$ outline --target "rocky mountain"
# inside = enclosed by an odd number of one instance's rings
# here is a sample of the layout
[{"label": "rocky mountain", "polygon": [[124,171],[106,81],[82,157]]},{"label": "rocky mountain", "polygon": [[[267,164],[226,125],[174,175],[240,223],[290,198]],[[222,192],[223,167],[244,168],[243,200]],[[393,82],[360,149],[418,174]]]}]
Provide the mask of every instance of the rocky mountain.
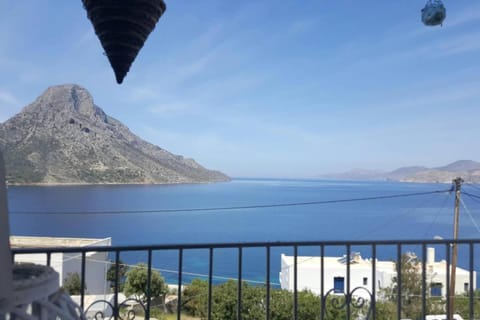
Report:
[{"label": "rocky mountain", "polygon": [[423,171],[428,170],[428,168],[423,166],[412,166],[408,167],[405,167],[399,168],[393,171],[388,173],[383,176],[384,179],[399,180],[407,176],[411,176]]},{"label": "rocky mountain", "polygon": [[324,178],[347,180],[387,180],[407,182],[430,183],[451,183],[454,178],[461,177],[467,182],[472,183],[480,183],[480,163],[472,160],[460,160],[442,167],[430,168],[421,166],[403,167],[390,172],[386,172],[379,174],[363,176],[363,179],[358,177],[356,174],[352,175],[349,171],[343,173],[324,175],[320,177]]},{"label": "rocky mountain", "polygon": [[143,140],[134,134],[122,123],[106,114],[102,109],[95,105],[92,97],[86,89],[74,84],[49,87],[42,95],[16,115],[0,125],[0,147],[4,154],[8,181],[12,184],[97,184],[110,183],[114,184],[139,183],[196,183],[226,181],[230,179],[221,172],[208,170],[192,160],[176,155]]},{"label": "rocky mountain", "polygon": [[435,168],[436,170],[454,172],[464,172],[475,171],[480,170],[480,163],[475,161],[469,160],[461,160],[457,161],[442,167]]}]

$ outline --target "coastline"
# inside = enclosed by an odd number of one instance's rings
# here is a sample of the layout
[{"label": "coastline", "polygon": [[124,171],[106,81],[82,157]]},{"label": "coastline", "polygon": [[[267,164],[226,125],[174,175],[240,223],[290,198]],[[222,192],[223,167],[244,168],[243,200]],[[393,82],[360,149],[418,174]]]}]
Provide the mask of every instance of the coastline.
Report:
[{"label": "coastline", "polygon": [[189,185],[206,184],[221,183],[230,182],[234,179],[230,178],[225,180],[203,181],[181,182],[166,182],[162,183],[144,182],[129,182],[125,183],[117,182],[88,183],[80,182],[75,182],[61,183],[57,182],[45,183],[7,183],[7,187],[14,187],[18,186],[27,187],[29,186],[42,187],[71,186],[100,186],[104,185],[109,186],[127,186],[131,185],[134,186],[143,185],[147,186],[166,185]]}]

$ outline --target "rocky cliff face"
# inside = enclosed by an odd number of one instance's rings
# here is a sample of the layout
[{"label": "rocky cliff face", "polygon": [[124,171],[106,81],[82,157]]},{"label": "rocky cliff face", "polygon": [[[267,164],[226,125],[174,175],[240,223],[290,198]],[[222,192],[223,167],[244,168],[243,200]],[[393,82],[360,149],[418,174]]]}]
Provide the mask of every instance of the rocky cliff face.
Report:
[{"label": "rocky cliff face", "polygon": [[230,180],[227,176],[217,171],[207,170],[193,160],[176,155],[143,140],[134,134],[123,124],[104,113],[102,109],[95,105],[92,97],[87,90],[77,85],[62,85],[49,88],[31,104],[26,107],[18,114],[0,125],[0,146],[4,154],[8,179],[9,183],[18,184],[36,183],[40,184],[125,183],[195,183],[225,181]]}]

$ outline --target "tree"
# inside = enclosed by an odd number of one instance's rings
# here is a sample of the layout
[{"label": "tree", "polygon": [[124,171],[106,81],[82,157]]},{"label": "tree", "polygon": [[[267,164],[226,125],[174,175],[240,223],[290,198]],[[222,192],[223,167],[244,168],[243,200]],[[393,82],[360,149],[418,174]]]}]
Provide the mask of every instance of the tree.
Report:
[{"label": "tree", "polygon": [[[145,303],[148,299],[148,269],[147,265],[143,263],[139,263],[134,267],[129,270],[126,274],[126,279],[125,283],[124,292],[127,296],[131,295],[135,295]],[[168,291],[168,287],[165,282],[164,278],[161,276],[160,272],[156,270],[152,270],[151,274],[150,293],[150,299],[161,298],[162,303],[165,309],[165,296]]]},{"label": "tree", "polygon": [[[416,256],[411,254],[402,254],[400,265],[401,275],[401,294],[400,296],[402,317],[415,319],[421,315],[422,307],[422,289],[421,264]],[[389,287],[384,289],[382,293],[383,293],[385,300],[377,303],[376,308],[380,310],[385,314],[390,310],[396,310],[397,292],[399,276],[395,276],[392,280],[392,285]],[[394,313],[388,316],[393,316],[396,314]],[[392,303],[396,303],[393,306]]]},{"label": "tree", "polygon": [[202,318],[202,319],[206,318],[207,314],[208,284],[208,282],[197,279],[194,279],[182,292],[182,307],[186,313],[192,316]]},{"label": "tree", "polygon": [[[69,295],[80,295],[81,293],[81,281],[80,277],[78,273],[68,273],[66,278],[64,279],[63,288]],[[86,291],[86,286],[85,289]]]},{"label": "tree", "polygon": [[[125,283],[126,275],[129,269],[128,265],[124,264],[122,260],[119,260],[118,263],[119,268],[118,272],[119,280],[118,278],[119,284],[119,292],[123,291]],[[113,261],[107,272],[107,279],[110,283],[110,287],[114,292],[115,288],[116,265]]]},{"label": "tree", "polygon": [[[421,318],[422,310],[422,273],[421,263],[416,256],[409,254],[404,254],[401,258],[401,314],[402,317],[413,319]],[[394,277],[391,286],[383,290],[383,299],[377,300],[376,304],[377,320],[386,320],[396,317],[397,299],[398,277]],[[444,314],[446,306],[445,297],[437,297],[429,296],[430,285],[427,281],[426,286],[426,314]],[[468,307],[464,302],[466,300],[459,296],[458,302],[455,307],[455,312],[464,314],[468,314]]]}]

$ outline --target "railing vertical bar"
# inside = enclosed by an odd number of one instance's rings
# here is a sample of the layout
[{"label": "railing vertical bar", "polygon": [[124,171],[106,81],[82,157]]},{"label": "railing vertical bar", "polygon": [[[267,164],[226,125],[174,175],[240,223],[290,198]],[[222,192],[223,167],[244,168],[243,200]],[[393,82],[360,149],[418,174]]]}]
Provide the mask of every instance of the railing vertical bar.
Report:
[{"label": "railing vertical bar", "polygon": [[447,243],[446,246],[446,295],[445,293],[446,299],[446,310],[447,318],[450,313],[450,307],[451,309],[449,296],[450,290],[450,270],[451,256],[450,249],[451,243]]},{"label": "railing vertical bar", "polygon": [[473,242],[470,242],[469,245],[469,297],[469,319],[474,319],[474,285],[473,287],[474,279],[473,275],[474,271],[474,246]]},{"label": "railing vertical bar", "polygon": [[325,292],[324,281],[324,265],[325,247],[323,243],[320,247],[320,263],[321,271],[320,281],[321,281],[320,285],[321,295],[321,320],[324,320],[325,314],[325,300],[324,296]]},{"label": "railing vertical bar", "polygon": [[351,245],[347,243],[346,248],[346,296],[346,319],[349,320],[350,318],[350,308],[351,304],[350,287],[350,275]]},{"label": "railing vertical bar", "polygon": [[148,266],[147,273],[147,296],[146,317],[147,320],[150,318],[151,304],[151,289],[152,269],[152,251],[150,248],[148,251],[148,263],[147,268]]},{"label": "railing vertical bar", "polygon": [[212,293],[213,267],[213,248],[209,248],[209,268],[208,287],[208,303],[207,308],[208,306],[207,315],[207,320],[211,320],[212,316]]},{"label": "railing vertical bar", "polygon": [[377,252],[377,248],[376,244],[372,244],[372,276],[371,274],[372,280],[372,300],[371,305],[372,315],[372,319],[375,320],[376,318],[376,266]]},{"label": "railing vertical bar", "polygon": [[401,270],[402,260],[402,248],[400,243],[398,243],[397,246],[397,298],[397,319],[400,320],[401,318],[402,302],[402,274]]},{"label": "railing vertical bar", "polygon": [[293,299],[294,311],[293,309],[294,316],[294,320],[298,320],[298,264],[298,247],[296,244],[294,247],[294,295]]},{"label": "railing vertical bar", "polygon": [[47,252],[46,260],[46,264],[47,266],[51,266],[51,252]]},{"label": "railing vertical bar", "polygon": [[266,246],[266,320],[270,320],[270,284],[271,286],[270,279],[270,268],[271,260],[270,262],[271,254],[271,248],[270,246]]},{"label": "railing vertical bar", "polygon": [[426,268],[426,263],[427,259],[426,258],[427,254],[427,250],[426,243],[422,243],[422,275],[421,273],[422,280],[422,315],[421,319],[425,319],[427,311],[426,297],[427,295],[427,289]]},{"label": "railing vertical bar", "polygon": [[116,320],[119,318],[119,303],[118,299],[119,289],[119,270],[120,256],[120,252],[119,250],[115,250],[115,280],[114,301],[114,308],[113,312],[114,318]]},{"label": "railing vertical bar", "polygon": [[84,310],[85,290],[85,278],[86,270],[85,272],[86,266],[86,254],[87,253],[83,252],[81,254],[81,289],[80,287],[81,295],[81,310]]},{"label": "railing vertical bar", "polygon": [[241,320],[242,299],[242,274],[243,252],[243,248],[240,246],[238,249],[238,273],[237,294],[237,320]]},{"label": "railing vertical bar", "polygon": [[181,300],[182,295],[182,291],[183,273],[182,274],[183,268],[183,249],[180,248],[179,250],[178,273],[178,288],[177,293],[178,291],[177,298],[177,320],[181,320],[181,316],[182,298]]}]

